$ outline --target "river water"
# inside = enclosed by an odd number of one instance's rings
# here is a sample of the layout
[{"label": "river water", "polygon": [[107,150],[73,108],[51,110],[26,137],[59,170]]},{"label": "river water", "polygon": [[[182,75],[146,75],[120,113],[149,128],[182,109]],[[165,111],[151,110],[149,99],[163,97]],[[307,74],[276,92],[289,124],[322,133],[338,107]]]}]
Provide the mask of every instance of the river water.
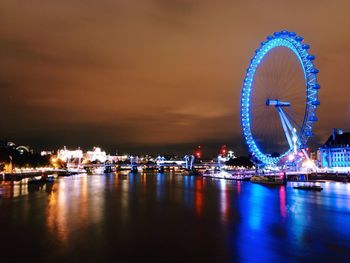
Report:
[{"label": "river water", "polygon": [[0,182],[0,262],[184,262],[350,262],[350,184],[334,182],[322,183],[323,192],[306,191],[293,189],[293,182],[283,186],[270,187],[247,182],[242,182],[196,177],[190,177],[174,174],[150,174],[133,175],[128,174],[100,175],[79,175],[59,178],[55,183],[33,186],[22,183]]}]

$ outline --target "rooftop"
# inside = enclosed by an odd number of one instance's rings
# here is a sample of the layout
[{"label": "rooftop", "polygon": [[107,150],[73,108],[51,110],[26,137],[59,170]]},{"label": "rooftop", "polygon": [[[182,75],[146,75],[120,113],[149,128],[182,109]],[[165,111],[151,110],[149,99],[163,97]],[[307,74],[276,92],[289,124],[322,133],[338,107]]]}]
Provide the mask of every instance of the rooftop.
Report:
[{"label": "rooftop", "polygon": [[340,129],[333,129],[333,131],[332,135],[331,135],[323,146],[323,147],[327,148],[342,147],[350,147],[350,132],[344,132]]}]

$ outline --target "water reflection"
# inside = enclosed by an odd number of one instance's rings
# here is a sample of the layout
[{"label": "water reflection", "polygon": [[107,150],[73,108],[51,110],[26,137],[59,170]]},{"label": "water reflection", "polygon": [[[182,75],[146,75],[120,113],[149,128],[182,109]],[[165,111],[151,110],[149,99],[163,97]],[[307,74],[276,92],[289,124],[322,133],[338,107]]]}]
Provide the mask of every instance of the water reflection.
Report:
[{"label": "water reflection", "polygon": [[104,196],[100,193],[105,187],[105,181],[103,177],[91,176],[89,179],[86,175],[67,178],[62,178],[53,186],[52,190],[49,194],[46,216],[47,228],[61,243],[65,244],[74,231],[78,229],[84,229],[90,224],[99,224],[102,218],[104,206]]},{"label": "water reflection", "polygon": [[194,186],[194,177],[192,176],[184,176],[183,179],[183,201],[186,207],[189,208],[193,208],[194,202],[194,190],[193,192]]},{"label": "water reflection", "polygon": [[287,214],[286,201],[286,195],[285,186],[280,186],[279,192],[280,204],[280,212],[282,217],[285,218],[286,218]]},{"label": "water reflection", "polygon": [[[54,183],[32,188],[22,183],[1,182],[0,223],[9,227],[2,228],[2,239],[8,241],[1,246],[13,254],[18,249],[15,242],[21,242],[40,255],[46,261],[50,261],[54,252],[58,262],[66,261],[72,257],[74,262],[95,261],[109,261],[117,255],[120,261],[130,262],[157,258],[163,262],[171,255],[175,257],[174,261],[183,261],[184,254],[188,260],[201,261],[272,262],[331,261],[339,261],[350,256],[350,184],[324,183],[322,192],[310,192],[293,189],[293,185],[269,187],[248,182],[239,182],[169,174],[146,173],[136,174],[121,173],[106,175],[84,175],[60,178]],[[37,242],[31,246],[29,240],[33,240],[34,235]],[[51,247],[56,248],[49,253],[44,253]]]},{"label": "water reflection", "polygon": [[146,173],[143,173],[141,176],[141,181],[142,189],[143,193],[146,193],[147,180],[147,176]]},{"label": "water reflection", "polygon": [[256,184],[251,186],[249,193],[250,198],[246,200],[244,206],[248,213],[248,220],[250,228],[256,231],[260,230],[262,226],[262,222],[263,216],[267,216],[263,214],[264,204],[269,201],[266,197],[265,191],[267,191],[267,188],[265,186]]},{"label": "water reflection", "polygon": [[165,193],[164,190],[165,185],[164,182],[164,174],[162,173],[158,173],[157,176],[157,198],[158,200],[162,199]]},{"label": "water reflection", "polygon": [[229,204],[229,191],[227,188],[227,184],[228,182],[226,180],[220,179],[220,202],[221,206],[220,210],[221,218],[223,222],[227,222],[228,218]]},{"label": "water reflection", "polygon": [[[29,190],[33,191],[34,190],[33,188],[29,188],[27,183],[22,182],[18,181],[1,181],[0,184],[0,196],[3,198],[15,198],[29,194],[30,191]],[[40,188],[36,189],[39,190],[39,189]]]},{"label": "water reflection", "polygon": [[63,243],[67,242],[68,236],[68,228],[67,224],[68,216],[67,201],[68,203],[67,196],[67,188],[65,180],[60,181],[60,187],[58,192],[56,186],[54,187],[56,188],[49,196],[49,202],[47,208],[47,213],[46,217],[47,221],[47,226],[52,235],[54,235]]},{"label": "water reflection", "polygon": [[196,215],[199,217],[201,217],[203,208],[203,185],[203,180],[200,178],[196,178],[195,183],[195,207]]},{"label": "water reflection", "polygon": [[[128,220],[128,216],[129,198],[128,190],[129,192],[129,182],[127,177],[125,177],[121,179],[120,186],[121,193],[120,197],[121,207],[121,222],[122,224],[126,224]],[[146,176],[144,181],[145,187],[146,185]],[[132,174],[128,176],[134,176]]]},{"label": "water reflection", "polygon": [[237,192],[239,196],[241,192],[241,186],[243,182],[241,181],[237,181],[236,183],[237,187]]}]

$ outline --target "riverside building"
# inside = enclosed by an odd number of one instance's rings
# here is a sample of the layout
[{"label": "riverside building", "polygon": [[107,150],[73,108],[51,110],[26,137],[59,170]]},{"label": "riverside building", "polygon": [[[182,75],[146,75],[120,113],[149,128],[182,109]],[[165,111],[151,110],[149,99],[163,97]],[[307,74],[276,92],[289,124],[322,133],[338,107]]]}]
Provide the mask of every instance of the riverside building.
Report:
[{"label": "riverside building", "polygon": [[345,170],[350,171],[350,132],[343,132],[343,129],[334,128],[331,135],[323,146],[319,149],[318,154],[318,158],[319,164],[321,168],[327,168],[337,170]]}]

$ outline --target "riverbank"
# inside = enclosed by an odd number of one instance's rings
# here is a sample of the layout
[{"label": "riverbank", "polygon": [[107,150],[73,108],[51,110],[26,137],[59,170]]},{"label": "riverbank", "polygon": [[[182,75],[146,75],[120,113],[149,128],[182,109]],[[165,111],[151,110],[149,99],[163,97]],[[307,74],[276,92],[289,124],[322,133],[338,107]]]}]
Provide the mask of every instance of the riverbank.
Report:
[{"label": "riverbank", "polygon": [[11,181],[19,181],[26,178],[31,178],[33,177],[47,175],[56,174],[60,176],[66,176],[71,174],[69,171],[60,169],[54,169],[52,170],[36,170],[24,172],[10,173],[4,173],[0,174],[0,180]]}]

